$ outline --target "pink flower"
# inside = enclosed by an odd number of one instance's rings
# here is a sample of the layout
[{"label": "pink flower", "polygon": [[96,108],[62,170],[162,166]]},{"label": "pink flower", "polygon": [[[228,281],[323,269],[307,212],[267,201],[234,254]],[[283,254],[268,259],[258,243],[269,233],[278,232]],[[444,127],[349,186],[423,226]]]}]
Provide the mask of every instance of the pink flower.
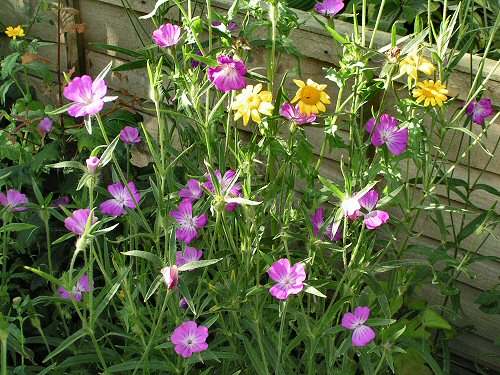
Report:
[{"label": "pink flower", "polygon": [[374,118],[369,120],[366,125],[366,131],[372,133],[372,144],[375,146],[381,146],[385,143],[392,154],[397,156],[407,149],[408,139],[408,129],[403,129],[397,130],[398,123],[397,119],[386,114],[385,114],[380,117],[380,122],[376,124]]},{"label": "pink flower", "polygon": [[290,103],[285,102],[282,106],[280,110],[280,114],[284,117],[299,125],[303,125],[307,123],[313,123],[316,119],[316,114],[309,115],[301,113],[299,108],[299,104],[296,104],[294,108]]},{"label": "pink flower", "polygon": [[271,266],[268,273],[272,280],[276,281],[278,283],[271,287],[270,290],[271,295],[281,300],[285,300],[291,294],[297,294],[303,289],[306,276],[304,265],[299,262],[295,264],[290,269],[290,263],[288,259],[280,259]]},{"label": "pink flower", "polygon": [[[82,293],[86,292],[90,292],[89,281],[88,276],[87,274],[83,274],[72,289],[71,293],[76,301],[79,302],[82,300]],[[71,300],[71,296],[69,291],[62,287],[58,287],[58,291],[61,295],[61,298],[69,300]]]},{"label": "pink flower", "polygon": [[[491,100],[486,98],[484,98],[477,101],[474,99],[466,109],[466,115],[472,115],[473,122],[479,125],[483,125],[485,118],[490,116],[490,115],[494,114],[494,110],[492,109]],[[464,101],[464,105],[466,104]]]},{"label": "pink flower", "polygon": [[[136,202],[139,203],[141,197],[136,188],[133,182],[128,183],[128,190],[123,184],[119,182],[108,186],[108,192],[112,195],[114,199],[110,199],[104,202],[100,205],[100,209],[102,213],[107,214],[113,216],[119,216],[123,215],[127,211],[123,208],[126,207],[133,209],[137,208],[136,207]],[[132,196],[129,192],[129,188],[132,193]]]},{"label": "pink flower", "polygon": [[178,196],[184,198],[189,199],[193,201],[200,199],[203,193],[203,191],[198,180],[192,179],[190,179],[187,183],[187,188],[182,189],[180,190]]},{"label": "pink flower", "polygon": [[176,265],[180,267],[181,266],[188,263],[192,262],[197,261],[203,256],[203,251],[197,249],[193,247],[187,246],[184,252],[180,251],[177,252],[176,261]]},{"label": "pink flower", "polygon": [[161,268],[161,273],[163,276],[163,278],[168,290],[170,290],[174,288],[178,285],[178,268],[175,264],[170,267],[166,267],[162,269]]},{"label": "pink flower", "polygon": [[[83,235],[89,219],[90,213],[90,209],[80,209],[73,212],[71,217],[66,218],[64,222],[67,229],[74,233],[79,235]],[[97,217],[93,216],[90,225],[94,224],[98,221]]]},{"label": "pink flower", "polygon": [[371,190],[359,199],[359,204],[369,212],[364,215],[364,220],[365,224],[368,229],[374,229],[386,223],[389,219],[389,215],[387,212],[380,210],[372,210],[376,205],[378,201],[378,194],[375,190]]},{"label": "pink flower", "polygon": [[339,13],[342,8],[344,7],[344,3],[340,0],[324,0],[323,3],[316,3],[315,8],[318,12],[325,16],[329,16],[332,17],[338,13]]},{"label": "pink flower", "polygon": [[70,198],[66,196],[62,196],[53,201],[53,206],[56,210],[60,210],[60,207],[68,205],[70,202]]},{"label": "pink flower", "polygon": [[310,219],[313,226],[314,236],[318,236],[319,233],[324,224],[323,213],[324,215],[324,208],[318,208],[315,213],[314,215],[310,215]]},{"label": "pink flower", "polygon": [[355,193],[352,197],[346,196],[341,205],[345,215],[351,218],[352,218],[353,215],[356,215],[356,213],[361,207],[358,198]]},{"label": "pink flower", "polygon": [[107,85],[103,79],[97,79],[93,82],[91,77],[87,75],[74,78],[64,90],[64,96],[75,103],[69,107],[68,112],[72,117],[80,117],[90,115],[94,115],[100,112],[104,106],[104,102],[114,101],[117,97],[105,96],[107,91]]},{"label": "pink flower", "polygon": [[231,32],[236,30],[236,25],[234,22],[230,22],[226,28],[226,25],[216,21],[214,21],[213,23],[212,21],[212,26],[224,33]]},{"label": "pink flower", "polygon": [[120,133],[120,138],[126,145],[130,145],[141,142],[141,138],[139,135],[139,130],[130,126],[126,126]]},{"label": "pink flower", "polygon": [[94,174],[96,173],[100,160],[98,157],[91,157],[86,160],[86,165],[89,172],[89,173]]},{"label": "pink flower", "polygon": [[235,61],[230,55],[220,55],[217,59],[220,65],[216,67],[208,67],[208,78],[215,85],[217,89],[223,92],[227,92],[233,90],[241,90],[247,86],[247,82],[245,76],[247,69],[242,61]]},{"label": "pink flower", "polygon": [[52,130],[53,126],[51,119],[49,117],[45,117],[39,124],[39,129],[44,133],[48,133]]},{"label": "pink flower", "polygon": [[188,199],[184,199],[179,205],[178,210],[171,211],[171,216],[177,221],[180,226],[180,228],[176,230],[176,238],[188,244],[198,237],[197,229],[202,228],[206,225],[208,220],[206,215],[204,212],[202,215],[193,217],[192,206],[192,202]]},{"label": "pink flower", "polygon": [[18,191],[14,189],[8,189],[6,196],[4,193],[0,193],[0,204],[5,207],[7,207],[8,211],[13,212],[18,212],[25,211],[29,208],[23,206],[28,203],[28,199],[25,194],[23,194]]},{"label": "pink flower", "polygon": [[326,236],[332,241],[335,242],[341,239],[342,239],[342,232],[340,224],[341,224],[341,221],[337,222],[332,222],[328,227],[326,232]]},{"label": "pink flower", "polygon": [[185,309],[183,308],[187,308],[188,307],[187,300],[186,301],[185,297],[182,297],[179,303],[179,307]]},{"label": "pink flower", "polygon": [[[229,188],[237,172],[233,170],[227,170],[223,178],[219,170],[214,170],[215,174],[219,183],[221,195],[225,198],[240,197],[241,195],[242,184],[239,182],[235,182],[229,190]],[[204,183],[204,187],[212,193],[217,195],[215,187],[213,183],[211,174],[206,172],[205,177],[207,177],[208,181]],[[235,207],[239,205],[238,203],[228,203],[226,206],[226,211],[230,212],[234,210]]]},{"label": "pink flower", "polygon": [[362,306],[355,307],[354,313],[349,312],[345,313],[342,319],[342,326],[346,328],[354,331],[352,337],[352,341],[353,345],[359,347],[363,347],[373,341],[376,335],[372,328],[371,328],[363,324],[367,321],[370,314],[370,308]]},{"label": "pink flower", "polygon": [[203,351],[208,349],[208,345],[206,342],[208,335],[208,328],[204,326],[199,326],[193,321],[189,321],[183,323],[173,331],[170,341],[175,345],[174,351],[185,358],[191,357],[193,353]]},{"label": "pink flower", "polygon": [[176,46],[179,42],[181,37],[182,30],[179,26],[168,23],[163,25],[158,29],[154,31],[152,37],[155,43],[159,46],[164,48],[168,48]]}]

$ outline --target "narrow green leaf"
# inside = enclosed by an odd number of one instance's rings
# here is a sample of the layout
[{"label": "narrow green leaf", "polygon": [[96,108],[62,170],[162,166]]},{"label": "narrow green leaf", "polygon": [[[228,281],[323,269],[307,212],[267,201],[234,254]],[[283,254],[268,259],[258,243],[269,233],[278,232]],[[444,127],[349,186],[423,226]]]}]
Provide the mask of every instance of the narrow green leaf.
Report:
[{"label": "narrow green leaf", "polygon": [[42,271],[28,266],[24,266],[24,268],[38,275],[55,284],[58,286],[63,286],[63,285],[62,281]]},{"label": "narrow green leaf", "polygon": [[152,253],[144,251],[136,250],[130,250],[132,251],[122,252],[123,255],[132,256],[142,258],[154,263],[155,266],[160,268],[165,266],[165,264],[163,260],[156,255]]},{"label": "narrow green leaf", "polygon": [[318,290],[312,286],[304,283],[304,292],[320,297],[325,298],[328,297],[322,293]]},{"label": "narrow green leaf", "polygon": [[65,350],[71,345],[78,340],[82,338],[87,334],[85,330],[81,329],[70,336],[66,339],[52,352],[41,362],[45,363],[58,354]]},{"label": "narrow green leaf", "polygon": [[220,259],[203,260],[191,262],[185,264],[179,267],[178,271],[188,271],[214,264],[222,260],[224,258],[218,258]]},{"label": "narrow green leaf", "polygon": [[7,232],[16,232],[37,228],[37,226],[35,225],[24,223],[12,223],[5,225],[0,228],[0,233]]}]

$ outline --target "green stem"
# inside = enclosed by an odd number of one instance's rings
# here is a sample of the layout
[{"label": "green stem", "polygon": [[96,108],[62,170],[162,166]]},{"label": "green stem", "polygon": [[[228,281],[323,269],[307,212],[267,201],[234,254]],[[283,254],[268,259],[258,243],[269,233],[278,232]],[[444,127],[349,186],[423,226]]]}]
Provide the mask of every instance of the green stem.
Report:
[{"label": "green stem", "polygon": [[281,321],[279,334],[278,341],[277,352],[276,369],[281,368],[281,355],[283,336],[283,332],[285,323],[286,311],[287,304],[285,299],[283,303],[283,308],[281,314]]},{"label": "green stem", "polygon": [[7,336],[6,334],[4,338],[2,334],[1,340],[2,350],[1,361],[1,365],[2,375],[7,375]]}]

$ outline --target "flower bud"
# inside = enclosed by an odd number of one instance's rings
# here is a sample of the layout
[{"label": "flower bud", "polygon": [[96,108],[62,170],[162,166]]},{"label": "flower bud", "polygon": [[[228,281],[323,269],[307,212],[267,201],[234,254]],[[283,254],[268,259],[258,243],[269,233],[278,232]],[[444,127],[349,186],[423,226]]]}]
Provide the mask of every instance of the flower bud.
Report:
[{"label": "flower bud", "polygon": [[163,276],[165,284],[166,284],[168,289],[170,290],[174,288],[178,285],[178,269],[176,265],[174,265],[170,267],[166,267],[160,270]]},{"label": "flower bud", "polygon": [[96,171],[100,162],[100,159],[97,157],[91,157],[86,160],[86,163],[89,173],[94,174],[95,174]]}]

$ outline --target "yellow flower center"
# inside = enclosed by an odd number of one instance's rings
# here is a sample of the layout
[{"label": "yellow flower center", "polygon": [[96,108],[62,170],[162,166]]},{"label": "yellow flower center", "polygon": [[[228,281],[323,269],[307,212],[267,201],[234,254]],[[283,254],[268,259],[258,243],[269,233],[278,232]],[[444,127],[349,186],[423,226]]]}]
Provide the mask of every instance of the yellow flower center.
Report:
[{"label": "yellow flower center", "polygon": [[258,109],[258,108],[260,104],[260,100],[257,94],[253,94],[253,93],[248,96],[247,101],[248,107],[251,109]]},{"label": "yellow flower center", "polygon": [[317,88],[310,86],[306,86],[301,89],[300,98],[304,103],[310,105],[314,105],[318,103],[320,101],[321,93]]}]

